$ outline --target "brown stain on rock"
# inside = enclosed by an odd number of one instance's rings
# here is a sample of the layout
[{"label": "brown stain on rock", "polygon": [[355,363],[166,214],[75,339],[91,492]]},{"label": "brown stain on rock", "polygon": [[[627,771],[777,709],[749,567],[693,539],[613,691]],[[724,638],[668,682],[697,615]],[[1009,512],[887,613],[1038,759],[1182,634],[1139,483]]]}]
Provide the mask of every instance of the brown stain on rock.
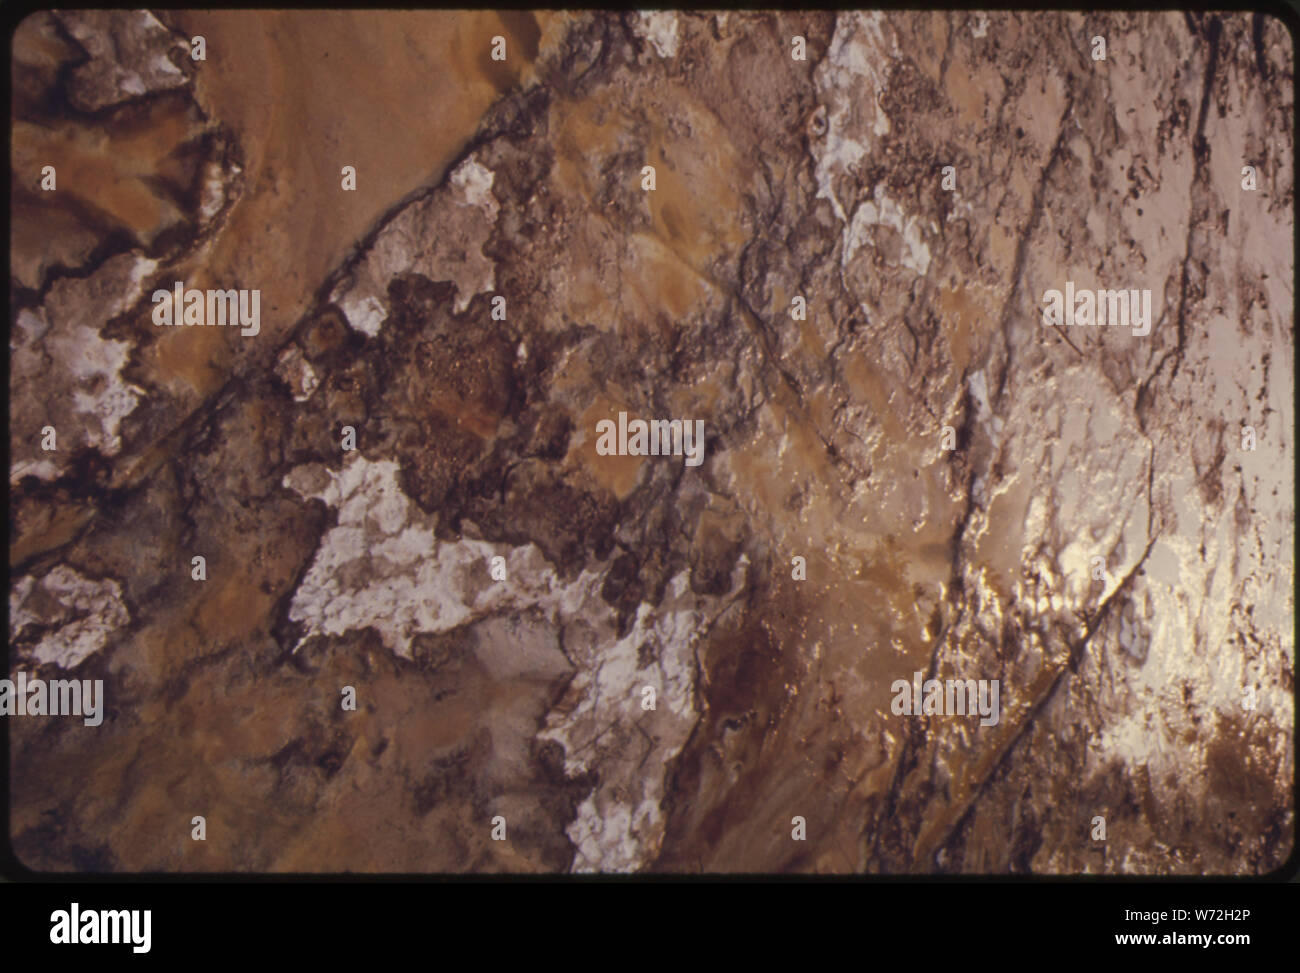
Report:
[{"label": "brown stain on rock", "polygon": [[617,425],[619,411],[628,412],[628,421],[640,417],[626,405],[602,399],[594,402],[582,414],[576,424],[585,436],[578,445],[576,439],[570,450],[566,465],[581,465],[597,484],[608,490],[619,500],[625,499],[640,482],[642,464],[648,458],[634,455],[599,455],[596,448],[600,437],[597,431],[597,424],[605,419],[615,423],[613,446],[617,449]]},{"label": "brown stain on rock", "polygon": [[[487,108],[522,77],[522,65],[506,81],[486,75],[479,57],[503,28],[496,13],[460,11],[322,11],[308,19],[289,11],[176,11],[167,18],[186,34],[206,36],[209,62],[221,59],[221,70],[198,70],[194,87],[199,101],[212,118],[229,127],[241,151],[247,187],[204,261],[206,275],[227,285],[262,289],[262,345],[275,346],[305,311],[326,276],[386,211],[420,187],[438,181],[469,139]],[[526,40],[512,44],[510,72],[520,65],[534,35],[517,16],[510,19]],[[215,388],[221,372],[186,376],[203,396]],[[342,191],[340,169],[347,164],[357,168],[357,191]],[[234,350],[230,345],[210,349],[223,368]]]}]

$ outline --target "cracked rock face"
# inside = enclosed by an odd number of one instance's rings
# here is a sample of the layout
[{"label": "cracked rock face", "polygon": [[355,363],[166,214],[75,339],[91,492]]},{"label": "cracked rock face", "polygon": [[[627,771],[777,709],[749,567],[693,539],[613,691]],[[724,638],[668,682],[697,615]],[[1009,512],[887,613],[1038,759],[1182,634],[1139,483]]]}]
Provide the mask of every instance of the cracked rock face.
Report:
[{"label": "cracked rock face", "polygon": [[[1293,51],[1284,25],[1260,15],[984,12],[129,12],[34,13],[15,34],[10,345],[10,677],[103,679],[105,719],[10,716],[13,849],[38,871],[688,872],[1261,874],[1287,860],[1294,830]],[[153,293],[259,291],[260,329],[158,324]],[[1124,307],[1124,326],[1044,323],[1053,291],[1093,319]]]}]

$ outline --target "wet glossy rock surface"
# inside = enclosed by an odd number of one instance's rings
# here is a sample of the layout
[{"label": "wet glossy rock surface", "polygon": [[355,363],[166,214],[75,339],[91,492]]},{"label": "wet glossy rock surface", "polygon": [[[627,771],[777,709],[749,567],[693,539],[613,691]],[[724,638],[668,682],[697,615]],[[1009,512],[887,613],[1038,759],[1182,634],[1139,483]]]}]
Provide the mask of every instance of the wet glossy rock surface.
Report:
[{"label": "wet glossy rock surface", "polygon": [[[1285,26],[1257,15],[990,13],[502,13],[110,12],[33,14],[15,35],[10,413],[10,671],[105,680],[104,723],[10,718],[13,849],[42,871],[1262,873],[1290,855],[1294,764],[1293,76]],[[1044,327],[1043,292],[1066,285],[1151,289],[1152,329]],[[186,287],[261,289],[261,331],[153,326],[151,292]],[[595,424],[619,414],[704,420],[705,459],[600,455]],[[895,714],[893,682],[932,678],[1000,681],[1001,718]],[[57,167],[58,191],[39,190],[44,164]],[[194,34],[206,36],[207,61],[189,59]],[[340,189],[342,166],[357,167],[357,191]],[[192,816],[207,818],[207,840],[190,840]]]}]

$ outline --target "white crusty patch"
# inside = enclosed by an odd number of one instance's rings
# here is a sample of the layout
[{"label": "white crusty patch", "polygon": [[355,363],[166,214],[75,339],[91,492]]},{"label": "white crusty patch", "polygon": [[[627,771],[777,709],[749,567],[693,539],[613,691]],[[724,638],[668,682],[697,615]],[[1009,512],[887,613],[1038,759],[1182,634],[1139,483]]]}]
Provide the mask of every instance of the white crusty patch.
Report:
[{"label": "white crusty patch", "polygon": [[232,185],[242,173],[241,167],[232,162],[221,163],[216,160],[209,160],[204,167],[199,206],[200,223],[206,227],[226,206]]},{"label": "white crusty patch", "polygon": [[190,46],[179,36],[174,34],[149,11],[120,11],[74,10],[55,14],[63,26],[87,52],[89,58],[74,69],[73,95],[79,106],[97,111],[129,98],[186,86],[190,80],[168,56],[188,56]]},{"label": "white crusty patch", "polygon": [[[660,607],[641,604],[629,634],[612,642],[583,637],[583,632],[566,631],[566,648],[579,670],[560,704],[551,712],[539,739],[553,739],[565,746],[568,775],[598,768],[600,783],[579,807],[577,817],[566,831],[576,846],[573,872],[630,872],[642,866],[661,846],[665,822],[661,810],[665,766],[681,751],[698,717],[694,699],[695,644],[723,608],[720,599],[695,595],[690,589],[687,571],[672,578]],[[656,709],[642,710],[643,689],[648,686],[655,690]],[[654,649],[643,667],[639,659],[639,649],[648,642]],[[745,571],[743,559],[736,572]]]},{"label": "white crusty patch", "polygon": [[853,217],[845,231],[841,265],[846,267],[867,240],[867,227],[874,225],[887,225],[898,231],[903,241],[903,251],[899,259],[900,264],[911,269],[921,276],[925,276],[931,261],[931,256],[922,236],[920,223],[916,217],[906,216],[897,204],[885,194],[883,186],[877,184],[874,200],[863,201],[854,212]]},{"label": "white crusty patch", "polygon": [[87,445],[110,457],[120,452],[119,423],[134,410],[144,391],[121,377],[130,358],[131,342],[100,336],[105,323],[133,306],[142,296],[142,283],[157,269],[157,262],[129,252],[110,259],[87,279],[68,278],[55,282],[42,306],[19,312],[16,329],[11,333],[12,375],[17,392],[11,408],[35,434],[47,424],[56,428],[58,451],[41,453],[39,434],[15,446],[10,475],[11,483],[28,474],[47,479],[56,477],[76,449]]},{"label": "white crusty patch", "polygon": [[991,408],[986,377],[982,368],[971,373],[968,378],[968,387],[976,405],[976,419],[985,426],[995,450],[1001,446],[1001,435],[1004,425],[1002,419],[994,415]]},{"label": "white crusty patch", "polygon": [[39,664],[53,664],[65,669],[73,669],[92,654],[105,646],[112,634],[129,621],[129,614],[121,599],[121,587],[112,579],[95,580],[83,576],[67,565],[58,565],[38,581],[28,574],[15,583],[10,594],[10,643],[21,638],[25,630],[36,625],[51,626],[30,649],[19,648],[20,655],[28,655]]},{"label": "white crusty patch", "polygon": [[295,402],[303,402],[309,400],[320,384],[320,380],[312,366],[297,345],[291,345],[281,352],[276,362],[275,373],[289,390]]},{"label": "white crusty patch", "polygon": [[462,204],[487,210],[494,220],[500,206],[491,192],[494,181],[495,174],[474,159],[468,159],[453,172],[449,181],[458,194],[457,201]]},{"label": "white crusty patch", "polygon": [[[578,808],[577,817],[567,830],[576,847],[573,871],[628,872],[643,866],[661,847],[665,823],[661,811],[666,767],[681,750],[698,718],[694,690],[696,644],[730,602],[725,599],[695,595],[690,589],[687,571],[671,579],[662,602],[656,609],[642,603],[629,633],[610,645],[566,629],[566,647],[579,670],[560,704],[553,710],[539,739],[555,739],[565,747],[567,773],[599,770],[599,786]],[[743,590],[749,561],[743,555],[733,571],[731,591]],[[656,690],[656,710],[642,710],[643,690],[648,686]],[[652,649],[642,667],[640,648],[647,645]]]},{"label": "white crusty patch", "polygon": [[841,222],[848,222],[846,211],[835,190],[834,180],[853,175],[850,171],[869,151],[871,139],[889,133],[890,123],[880,104],[890,61],[900,56],[896,39],[891,34],[887,40],[885,20],[880,12],[854,13],[838,15],[835,31],[825,59],[817,68],[814,81],[821,101],[827,109],[827,126],[824,138],[814,141],[812,151],[816,165],[817,198],[827,198]]},{"label": "white crusty patch", "polygon": [[499,205],[492,191],[494,173],[471,157],[452,172],[445,186],[405,207],[388,222],[350,274],[336,286],[331,296],[353,328],[371,337],[378,334],[389,312],[386,299],[390,280],[401,273],[417,273],[436,281],[452,281],[456,288],[455,311],[462,314],[475,294],[491,291],[495,285],[495,264],[481,252],[499,213]]},{"label": "white crusty patch", "polygon": [[[488,617],[538,611],[563,632],[563,647],[576,673],[539,735],[565,746],[567,773],[599,769],[599,781],[568,830],[578,850],[572,867],[579,871],[631,871],[643,865],[662,843],[664,822],[660,809],[666,767],[685,743],[697,719],[694,688],[696,641],[726,605],[722,599],[692,593],[685,571],[672,579],[658,608],[642,603],[627,634],[619,637],[616,614],[600,595],[607,569],[603,564],[587,568],[565,584],[533,543],[519,547],[466,538],[452,543],[436,539],[432,521],[401,491],[398,463],[349,454],[340,472],[315,464],[297,467],[284,478],[284,485],[305,497],[320,499],[338,512],[338,524],[326,532],[303,581],[293,595],[289,618],[304,625],[303,641],[315,635],[336,635],[368,627],[396,654],[409,658],[413,639],[420,633],[438,633]],[[491,580],[491,557],[505,557],[508,580]],[[641,710],[644,686],[656,689],[656,710]],[[743,558],[733,577],[733,589],[748,567]]]},{"label": "white crusty patch", "polygon": [[[310,568],[293,596],[289,618],[306,626],[301,643],[318,634],[335,636],[369,627],[375,630],[387,648],[409,659],[413,638],[420,633],[439,633],[492,614],[540,607],[553,616],[575,608],[599,577],[587,571],[565,586],[534,544],[517,547],[466,538],[452,544],[436,539],[432,517],[423,514],[400,488],[396,461],[371,461],[353,452],[339,473],[318,465],[296,467],[285,478],[283,484],[305,497],[319,499],[338,511],[338,524],[326,532]],[[489,575],[492,557],[504,556],[509,581],[493,581]]]},{"label": "white crusty patch", "polygon": [[674,58],[678,50],[680,25],[675,11],[640,11],[633,23],[633,29],[637,35],[652,45],[660,58]]}]

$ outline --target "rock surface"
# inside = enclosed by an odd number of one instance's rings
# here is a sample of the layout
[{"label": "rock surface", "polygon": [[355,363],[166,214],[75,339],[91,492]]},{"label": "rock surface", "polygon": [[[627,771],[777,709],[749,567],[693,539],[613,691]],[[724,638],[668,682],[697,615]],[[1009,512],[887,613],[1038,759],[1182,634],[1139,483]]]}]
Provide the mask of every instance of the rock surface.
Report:
[{"label": "rock surface", "polygon": [[[1262,14],[893,13],[125,12],[34,13],[15,35],[10,424],[10,673],[104,680],[104,723],[56,717],[7,719],[13,768],[11,844],[38,871],[741,872],[1259,874],[1289,857],[1294,826],[1294,162],[1292,37]],[[260,290],[261,330],[156,326],[151,293],[185,287]],[[1151,328],[1044,326],[1044,293],[1067,286],[1151,291]],[[606,455],[599,424],[620,415],[703,421],[702,462],[680,455]],[[998,681],[999,714],[899,713],[895,685],[922,679]]]}]

